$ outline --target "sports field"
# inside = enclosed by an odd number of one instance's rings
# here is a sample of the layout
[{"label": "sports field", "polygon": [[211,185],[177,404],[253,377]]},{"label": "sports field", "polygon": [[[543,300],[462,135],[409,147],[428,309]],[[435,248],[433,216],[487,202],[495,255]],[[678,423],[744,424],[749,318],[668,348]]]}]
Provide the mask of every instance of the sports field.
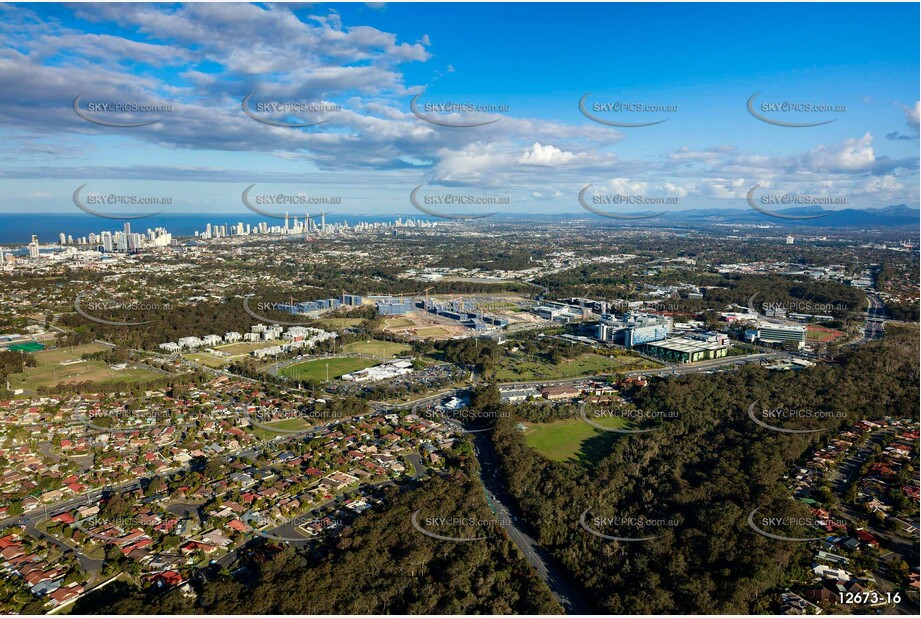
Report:
[{"label": "sports field", "polygon": [[52,387],[63,383],[88,382],[118,382],[127,384],[151,381],[160,378],[159,374],[144,369],[130,368],[118,371],[110,369],[104,361],[81,360],[80,355],[100,351],[107,348],[99,344],[89,344],[70,348],[47,350],[34,353],[38,366],[26,368],[24,372],[9,375],[10,388],[32,391],[41,386]]},{"label": "sports field", "polygon": [[410,346],[404,344],[377,340],[372,340],[368,341],[349,343],[342,349],[347,352],[370,355],[387,358],[403,354],[411,349]]},{"label": "sports field", "polygon": [[[610,440],[619,434],[612,432],[605,432],[590,425],[580,418],[576,418],[548,423],[532,424],[526,422],[525,436],[527,444],[548,458],[555,461],[577,461],[581,460],[594,461],[604,455],[603,451],[586,449],[585,444],[589,439],[607,436]],[[609,417],[596,418],[592,421],[607,427],[620,428],[627,426],[627,421],[621,417]]]},{"label": "sports field", "polygon": [[94,343],[76,346],[47,350],[33,354],[39,366],[55,364],[70,361],[77,359],[84,354],[90,354],[102,351],[107,349],[105,345]]},{"label": "sports field", "polygon": [[281,374],[292,379],[322,381],[327,380],[327,365],[329,379],[334,379],[348,373],[376,365],[377,361],[351,357],[334,357],[307,361],[288,366],[281,370]]},{"label": "sports field", "polygon": [[842,331],[814,325],[809,325],[807,328],[807,339],[811,341],[828,342],[845,335],[846,334]]}]

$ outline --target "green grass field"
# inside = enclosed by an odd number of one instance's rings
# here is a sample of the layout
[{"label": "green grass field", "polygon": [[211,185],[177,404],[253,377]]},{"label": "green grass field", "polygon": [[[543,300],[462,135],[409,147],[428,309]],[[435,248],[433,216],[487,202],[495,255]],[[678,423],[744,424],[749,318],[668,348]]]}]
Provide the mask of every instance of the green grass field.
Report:
[{"label": "green grass field", "polygon": [[607,374],[616,372],[646,369],[661,366],[643,358],[624,356],[609,357],[592,353],[588,353],[556,365],[540,361],[531,360],[521,357],[505,357],[501,362],[500,368],[497,372],[497,379],[501,381],[522,381],[546,379],[560,379],[588,375]]},{"label": "green grass field", "polygon": [[400,328],[411,327],[415,324],[410,320],[406,318],[402,317],[391,317],[384,320],[385,328]]},{"label": "green grass field", "polygon": [[443,337],[451,334],[451,331],[440,326],[431,326],[427,327],[421,327],[414,330],[417,337],[431,337],[435,338],[439,337]]},{"label": "green grass field", "polygon": [[[252,426],[252,430],[259,438],[266,439],[270,439],[287,432],[301,430],[310,427],[310,424],[303,419],[299,418],[292,418],[283,420],[264,423],[259,423],[265,427]],[[280,431],[272,431],[270,428],[278,429]]]},{"label": "green grass field", "polygon": [[329,379],[335,379],[345,374],[379,364],[374,361],[361,358],[347,357],[336,357],[338,358],[319,359],[293,364],[281,370],[281,374],[293,379],[323,381],[327,380],[327,364]]},{"label": "green grass field", "polygon": [[35,353],[34,355],[39,366],[46,365],[54,365],[63,362],[78,359],[84,354],[90,354],[102,351],[108,348],[101,344],[93,343],[71,347],[47,350]]},{"label": "green grass field", "polygon": [[42,351],[34,354],[38,366],[27,368],[24,372],[9,375],[10,388],[31,391],[41,386],[52,387],[63,383],[86,382],[117,382],[126,384],[147,382],[160,378],[159,374],[144,369],[130,368],[119,371],[111,370],[106,363],[101,361],[84,361],[71,364],[61,364],[73,361],[79,361],[81,355],[100,351],[107,348],[101,344],[88,344],[69,348]]},{"label": "green grass field", "polygon": [[320,324],[333,328],[342,328],[359,326],[364,321],[359,318],[327,318],[318,320]]},{"label": "green grass field", "polygon": [[362,342],[356,342],[348,344],[342,349],[346,352],[370,355],[388,358],[403,354],[411,349],[410,346],[404,344],[384,341],[373,340]]},{"label": "green grass field", "polygon": [[[590,425],[579,418],[548,423],[532,424],[526,423],[525,436],[527,444],[549,459],[556,461],[580,461],[595,462],[605,454],[605,449],[600,444],[593,448],[587,448],[586,442],[592,438],[613,439],[618,435],[612,432],[605,432]],[[604,417],[592,420],[601,425],[613,428],[622,428],[628,424],[625,419],[616,417]]]}]

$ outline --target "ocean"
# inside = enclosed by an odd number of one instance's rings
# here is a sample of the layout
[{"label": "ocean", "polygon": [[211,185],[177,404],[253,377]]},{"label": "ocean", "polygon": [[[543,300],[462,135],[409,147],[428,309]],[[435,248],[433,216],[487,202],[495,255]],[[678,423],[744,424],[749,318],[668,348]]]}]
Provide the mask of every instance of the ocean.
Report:
[{"label": "ocean", "polygon": [[[24,213],[0,213],[0,244],[9,247],[27,244],[33,235],[37,235],[40,244],[57,243],[61,232],[74,238],[86,237],[91,233],[122,231],[124,221],[115,219],[105,219],[86,214],[50,213],[40,215]],[[239,222],[255,226],[264,221],[270,226],[283,225],[283,219],[268,218],[249,213],[191,213],[180,215],[172,214],[155,216],[130,221],[132,232],[143,233],[149,228],[163,227],[174,236],[193,236],[196,231],[203,232],[208,224],[217,225],[234,225]],[[402,215],[346,215],[326,214],[327,224],[348,222],[351,226],[360,223],[392,222],[399,218],[423,220],[426,216]]]}]

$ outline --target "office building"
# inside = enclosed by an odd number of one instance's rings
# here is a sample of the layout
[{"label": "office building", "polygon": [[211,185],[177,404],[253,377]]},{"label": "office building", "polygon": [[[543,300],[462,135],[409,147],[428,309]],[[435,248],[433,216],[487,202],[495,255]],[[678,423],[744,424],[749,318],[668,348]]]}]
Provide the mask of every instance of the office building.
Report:
[{"label": "office building", "polygon": [[798,349],[804,347],[806,340],[807,327],[802,326],[762,323],[755,329],[746,330],[745,335],[746,339],[752,341],[756,340],[764,344],[785,344],[789,342],[795,343]]},{"label": "office building", "polygon": [[414,301],[411,299],[396,299],[390,298],[376,301],[377,308],[380,315],[386,316],[397,315],[403,315],[414,310]]},{"label": "office building", "polygon": [[628,312],[618,318],[611,314],[604,314],[597,328],[596,338],[600,341],[615,343],[629,348],[651,342],[665,339],[671,329],[672,319],[662,315]]}]

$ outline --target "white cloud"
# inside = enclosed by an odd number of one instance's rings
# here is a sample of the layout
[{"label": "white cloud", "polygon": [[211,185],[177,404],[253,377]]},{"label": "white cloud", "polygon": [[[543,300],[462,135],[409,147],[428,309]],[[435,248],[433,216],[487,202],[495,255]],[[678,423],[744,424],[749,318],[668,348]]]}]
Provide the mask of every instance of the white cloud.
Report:
[{"label": "white cloud", "polygon": [[802,166],[817,172],[851,172],[869,170],[874,166],[876,159],[872,143],[872,135],[868,132],[863,137],[847,139],[841,144],[830,146],[818,146],[799,158],[799,162]]},{"label": "white cloud", "polygon": [[544,146],[539,143],[534,143],[532,147],[524,153],[517,161],[524,165],[535,165],[539,166],[562,165],[571,162],[576,157],[573,153],[568,151],[564,151],[551,145]]}]

